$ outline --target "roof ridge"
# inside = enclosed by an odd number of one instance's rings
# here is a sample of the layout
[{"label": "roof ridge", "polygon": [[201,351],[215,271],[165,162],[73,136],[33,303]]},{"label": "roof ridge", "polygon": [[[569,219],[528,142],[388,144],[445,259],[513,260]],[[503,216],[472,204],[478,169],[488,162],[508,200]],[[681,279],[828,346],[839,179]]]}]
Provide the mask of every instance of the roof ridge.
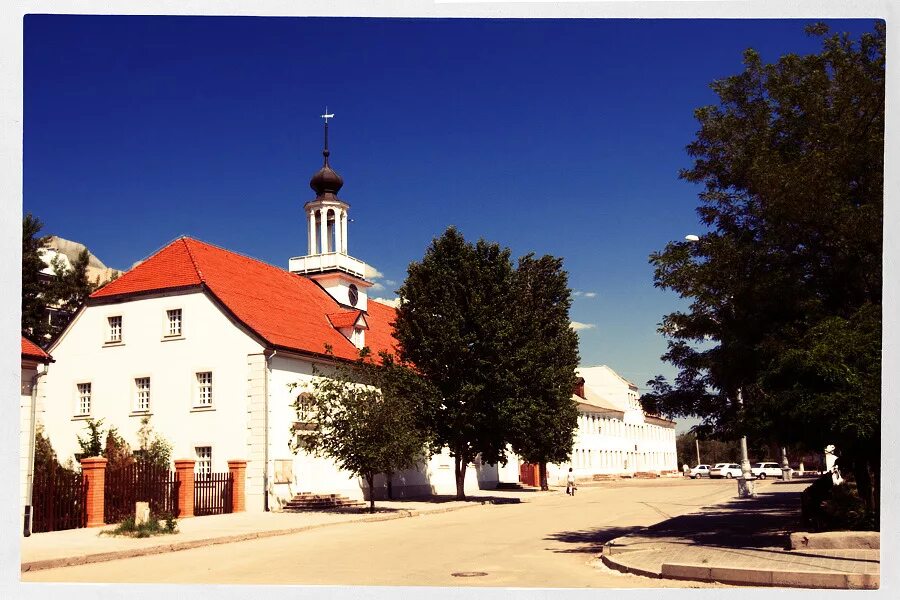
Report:
[{"label": "roof ridge", "polygon": [[193,239],[183,235],[179,238],[182,242],[187,252],[193,266],[196,271],[199,278],[201,282],[205,284],[206,282],[202,271],[197,263],[189,244],[187,242],[188,239]]},{"label": "roof ridge", "polygon": [[289,275],[297,275],[283,268],[260,259],[241,252],[225,248],[216,244],[188,236],[183,236],[184,239],[199,243],[227,253],[237,255],[248,260],[255,262],[267,267]]}]

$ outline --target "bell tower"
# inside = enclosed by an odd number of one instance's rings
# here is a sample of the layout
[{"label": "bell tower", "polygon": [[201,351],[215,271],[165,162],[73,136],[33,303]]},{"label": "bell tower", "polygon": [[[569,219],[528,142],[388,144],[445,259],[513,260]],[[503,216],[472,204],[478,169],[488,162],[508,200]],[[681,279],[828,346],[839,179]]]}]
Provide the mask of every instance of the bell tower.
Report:
[{"label": "bell tower", "polygon": [[373,284],[365,279],[367,268],[366,264],[348,254],[348,220],[349,205],[336,196],[343,186],[343,178],[329,165],[328,120],[335,114],[329,114],[326,107],[325,114],[321,115],[324,120],[324,163],[321,169],[314,174],[309,185],[316,194],[315,198],[304,205],[307,221],[308,242],[307,255],[289,259],[289,271],[306,276],[320,284],[336,301],[345,306],[365,311],[367,306],[367,290]]}]

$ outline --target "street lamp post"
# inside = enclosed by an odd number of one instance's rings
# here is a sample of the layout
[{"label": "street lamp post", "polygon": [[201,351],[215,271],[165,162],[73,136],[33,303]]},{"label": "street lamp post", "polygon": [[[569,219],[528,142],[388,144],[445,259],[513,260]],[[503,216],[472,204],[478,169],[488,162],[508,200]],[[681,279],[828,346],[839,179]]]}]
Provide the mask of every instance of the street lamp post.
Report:
[{"label": "street lamp post", "polygon": [[[751,498],[756,497],[754,486],[754,477],[752,473],[748,456],[746,435],[741,437],[741,468],[742,474],[740,478],[737,478],[738,488],[738,496],[741,498]],[[695,234],[685,235],[685,240],[693,244],[700,241],[700,237]],[[743,408],[742,388],[738,388],[737,393],[737,401],[739,406]]]}]

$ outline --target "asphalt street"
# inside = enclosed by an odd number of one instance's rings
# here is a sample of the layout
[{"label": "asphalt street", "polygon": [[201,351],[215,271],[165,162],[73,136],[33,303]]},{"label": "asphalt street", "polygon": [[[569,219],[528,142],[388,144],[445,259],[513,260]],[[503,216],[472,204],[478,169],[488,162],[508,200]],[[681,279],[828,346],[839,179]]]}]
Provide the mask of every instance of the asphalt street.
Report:
[{"label": "asphalt street", "polygon": [[381,522],[344,524],[288,535],[101,563],[23,573],[23,582],[193,583],[216,584],[283,584],[389,586],[468,586],[566,588],[613,587],[708,587],[712,584],[652,579],[610,571],[596,559],[604,542],[664,520],[733,497],[737,491],[734,481],[686,480],[680,478],[610,482],[581,487],[573,498],[561,492],[535,493],[526,503],[501,505],[479,505],[456,511]]}]

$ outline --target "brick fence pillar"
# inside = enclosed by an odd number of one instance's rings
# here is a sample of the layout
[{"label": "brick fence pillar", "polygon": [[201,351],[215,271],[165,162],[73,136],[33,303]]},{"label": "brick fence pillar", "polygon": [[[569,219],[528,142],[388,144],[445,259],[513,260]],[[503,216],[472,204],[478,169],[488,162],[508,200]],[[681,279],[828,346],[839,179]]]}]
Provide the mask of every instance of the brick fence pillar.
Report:
[{"label": "brick fence pillar", "polygon": [[178,518],[194,517],[194,471],[195,459],[177,459],[174,461],[179,485],[179,494],[178,492],[179,511]]},{"label": "brick fence pillar", "polygon": [[245,511],[245,490],[246,460],[229,460],[228,463],[229,470],[233,478],[232,503],[232,512],[241,512]]},{"label": "brick fence pillar", "polygon": [[87,483],[86,516],[86,527],[95,527],[104,525],[105,489],[105,474],[107,459],[103,457],[91,457],[80,460],[83,476]]}]

